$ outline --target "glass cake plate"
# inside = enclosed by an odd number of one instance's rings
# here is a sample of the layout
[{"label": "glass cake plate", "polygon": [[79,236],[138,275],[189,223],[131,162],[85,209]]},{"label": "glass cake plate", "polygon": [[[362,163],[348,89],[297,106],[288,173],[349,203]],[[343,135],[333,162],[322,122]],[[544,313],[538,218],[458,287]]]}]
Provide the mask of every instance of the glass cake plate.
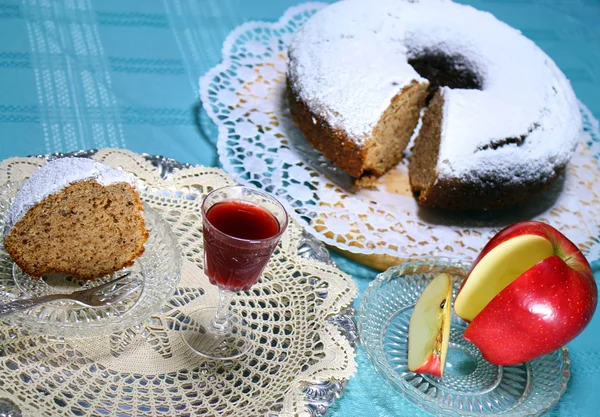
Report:
[{"label": "glass cake plate", "polygon": [[381,375],[406,398],[424,410],[439,416],[480,416],[484,415],[531,416],[542,415],[556,403],[564,392],[570,375],[570,362],[567,348],[563,348],[529,362],[508,366],[496,366],[486,361],[477,347],[464,339],[463,334],[468,324],[452,313],[450,342],[444,376],[440,378],[410,371],[407,364],[408,328],[410,317],[417,299],[427,284],[441,272],[447,272],[453,279],[453,301],[469,269],[468,265],[446,258],[433,258],[406,262],[379,275],[369,286],[362,298],[358,313],[358,329],[360,339],[370,360]]},{"label": "glass cake plate", "polygon": [[[176,239],[166,221],[162,219],[158,212],[144,203],[144,215],[146,226],[150,233],[143,255],[135,261],[134,265],[123,269],[114,274],[93,281],[81,282],[62,276],[48,277],[36,280],[24,273],[12,260],[0,244],[0,303],[5,303],[13,300],[57,293],[68,293],[102,284],[125,272],[130,272],[130,279],[142,281],[142,285],[130,295],[115,303],[100,307],[86,307],[71,301],[64,300],[51,302],[26,310],[5,315],[2,320],[11,325],[17,326],[32,332],[64,337],[93,337],[113,333],[141,323],[161,308],[173,293],[181,276],[182,258]],[[20,183],[7,183],[0,191],[0,231],[4,230],[4,222],[13,197],[19,189]]]}]

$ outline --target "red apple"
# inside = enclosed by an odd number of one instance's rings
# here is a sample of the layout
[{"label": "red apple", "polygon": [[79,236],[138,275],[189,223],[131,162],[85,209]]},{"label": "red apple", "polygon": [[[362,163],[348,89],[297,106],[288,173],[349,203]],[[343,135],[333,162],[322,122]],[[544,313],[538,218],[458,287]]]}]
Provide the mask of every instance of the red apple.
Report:
[{"label": "red apple", "polygon": [[590,265],[576,245],[553,227],[542,222],[528,221],[514,224],[502,230],[489,241],[475,261],[455,300],[455,311],[457,315],[470,323],[463,336],[476,345],[488,361],[498,365],[508,365],[530,360],[560,348],[579,334],[591,320],[597,304],[597,288]]},{"label": "red apple", "polygon": [[414,372],[431,374],[440,377],[442,377],[449,343],[451,310],[452,282],[449,275],[442,273],[435,277],[426,287],[418,298],[409,322],[408,343],[408,368]]}]

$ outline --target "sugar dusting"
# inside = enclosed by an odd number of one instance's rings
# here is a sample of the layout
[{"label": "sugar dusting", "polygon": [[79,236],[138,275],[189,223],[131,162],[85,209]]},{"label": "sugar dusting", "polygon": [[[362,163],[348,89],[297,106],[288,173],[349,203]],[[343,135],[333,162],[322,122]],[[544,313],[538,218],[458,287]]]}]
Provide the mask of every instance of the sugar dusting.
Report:
[{"label": "sugar dusting", "polygon": [[93,179],[104,186],[121,182],[126,182],[134,186],[134,178],[131,174],[121,171],[87,158],[61,158],[48,162],[32,174],[30,178],[24,182],[16,195],[8,216],[4,230],[4,236],[8,235],[13,226],[26,214],[29,209],[49,196],[58,192],[73,183],[89,179]]},{"label": "sugar dusting", "polygon": [[[534,180],[551,176],[555,167],[566,164],[574,151],[581,126],[581,120],[575,96],[567,79],[548,56],[530,40],[489,13],[445,0],[398,1],[380,0],[368,2],[361,0],[346,0],[329,6],[316,14],[298,30],[289,49],[290,63],[288,74],[301,98],[313,111],[359,144],[364,144],[392,98],[413,80],[423,80],[407,62],[409,53],[431,50],[464,56],[483,81],[482,90],[441,88],[444,99],[444,114],[437,172],[439,177],[476,181],[490,175],[506,183]],[[489,143],[499,143],[505,138],[522,138],[522,144],[511,143],[492,149]]]}]

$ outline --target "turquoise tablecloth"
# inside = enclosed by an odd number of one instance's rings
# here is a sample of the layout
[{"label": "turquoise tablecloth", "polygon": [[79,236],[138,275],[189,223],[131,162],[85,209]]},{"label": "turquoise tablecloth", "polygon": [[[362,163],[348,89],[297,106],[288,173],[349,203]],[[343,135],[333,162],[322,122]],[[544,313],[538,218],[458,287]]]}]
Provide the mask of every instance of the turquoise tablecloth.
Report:
[{"label": "turquoise tablecloth", "polygon": [[[0,158],[106,147],[120,147],[139,152],[163,155],[193,164],[219,165],[215,150],[216,129],[201,108],[197,92],[198,78],[221,60],[221,44],[228,33],[238,25],[249,20],[275,20],[298,0],[144,0],[0,0]],[[522,31],[549,54],[570,79],[577,95],[598,118],[600,114],[600,0],[473,0],[463,2],[488,11]],[[566,393],[550,414],[557,416],[600,416],[600,353],[600,317],[599,313],[584,333],[571,344],[572,374]],[[359,348],[359,372],[348,385],[345,395],[330,411],[331,416],[366,416],[421,415],[420,411],[402,399],[374,371]],[[362,293],[376,272],[339,256],[335,256],[342,269],[352,274]]]}]

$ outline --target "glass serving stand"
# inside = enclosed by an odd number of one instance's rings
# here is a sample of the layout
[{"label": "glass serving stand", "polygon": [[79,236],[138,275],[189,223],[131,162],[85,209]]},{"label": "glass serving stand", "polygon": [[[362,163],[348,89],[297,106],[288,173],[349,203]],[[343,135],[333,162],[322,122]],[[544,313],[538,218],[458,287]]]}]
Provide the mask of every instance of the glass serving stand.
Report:
[{"label": "glass serving stand", "polygon": [[381,273],[369,286],[362,298],[358,313],[358,328],[360,339],[370,360],[378,372],[404,397],[426,411],[438,416],[477,416],[492,415],[521,416],[537,416],[543,414],[555,404],[565,390],[570,374],[570,362],[567,348],[563,348],[529,362],[507,366],[497,366],[486,361],[477,347],[462,337],[468,324],[452,313],[449,348],[443,378],[413,372],[408,369],[408,330],[410,317],[419,296],[428,283],[440,273],[447,272],[453,279],[453,300],[469,270],[469,265],[446,258],[432,258],[407,262]]}]

